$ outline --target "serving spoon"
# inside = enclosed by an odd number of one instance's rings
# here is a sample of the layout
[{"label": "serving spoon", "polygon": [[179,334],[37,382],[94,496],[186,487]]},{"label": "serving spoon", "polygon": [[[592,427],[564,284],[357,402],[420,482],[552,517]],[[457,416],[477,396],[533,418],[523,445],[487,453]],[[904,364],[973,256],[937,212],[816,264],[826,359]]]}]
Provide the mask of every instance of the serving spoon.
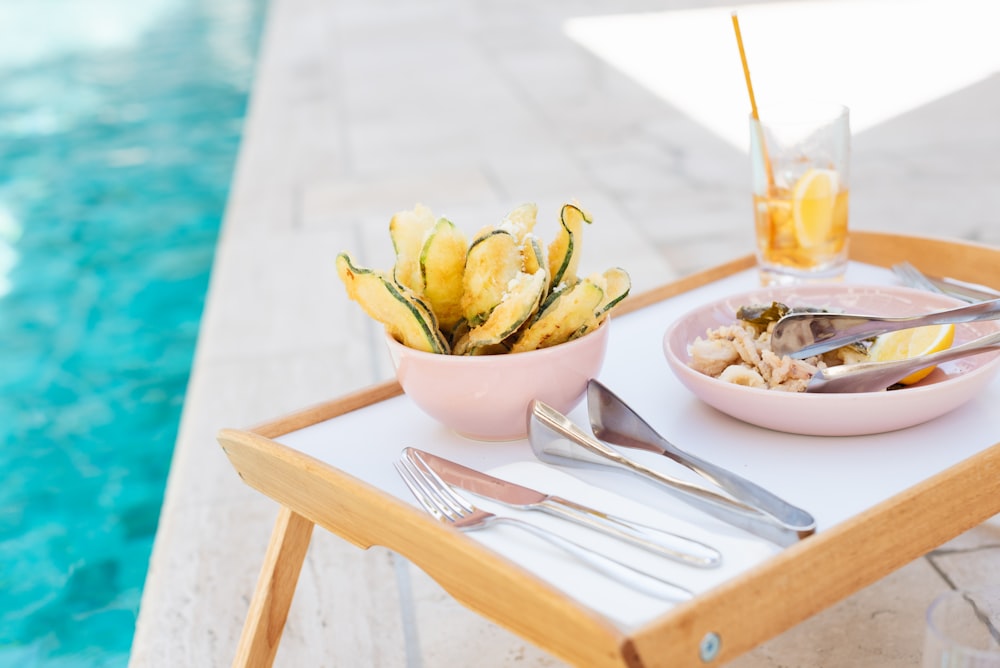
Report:
[{"label": "serving spoon", "polygon": [[615,448],[587,434],[566,416],[539,400],[533,400],[527,410],[529,442],[536,457],[541,461],[550,465],[614,470],[630,473],[650,482],[684,502],[716,518],[783,546],[788,546],[814,533],[815,525],[804,527],[791,526],[742,502],[652,468],[626,456]]},{"label": "serving spoon", "polygon": [[983,321],[1000,318],[1000,298],[956,308],[919,315],[902,317],[885,317],[839,313],[808,312],[787,314],[774,325],[771,334],[771,349],[777,355],[801,359],[826,352],[852,343],[894,331],[930,325]]},{"label": "serving spoon", "polygon": [[866,362],[834,366],[819,370],[808,383],[805,392],[818,393],[853,393],[881,391],[918,370],[951,360],[980,353],[992,349],[1000,349],[1000,331],[942,351],[902,360],[885,362]]},{"label": "serving spoon", "polygon": [[803,532],[814,530],[816,525],[815,519],[807,512],[791,504],[753,482],[717,465],[700,458],[676,446],[661,435],[630,406],[603,384],[595,379],[589,379],[587,388],[588,414],[594,435],[600,440],[623,447],[649,451],[666,457],[690,469],[760,512],[775,517],[787,526]]}]

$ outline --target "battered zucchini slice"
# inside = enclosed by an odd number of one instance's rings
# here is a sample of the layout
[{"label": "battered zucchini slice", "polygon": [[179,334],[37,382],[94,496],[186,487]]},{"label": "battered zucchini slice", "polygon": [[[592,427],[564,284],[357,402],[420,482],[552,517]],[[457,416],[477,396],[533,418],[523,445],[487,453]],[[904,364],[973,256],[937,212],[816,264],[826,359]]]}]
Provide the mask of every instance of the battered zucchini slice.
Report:
[{"label": "battered zucchini slice", "polygon": [[522,270],[527,274],[543,273],[545,284],[543,290],[543,295],[548,294],[549,288],[549,277],[547,264],[543,250],[539,239],[531,233],[522,240],[520,249],[522,262]]},{"label": "battered zucchini slice", "polygon": [[450,332],[463,317],[461,301],[464,289],[463,278],[468,245],[465,235],[451,222],[444,218],[440,218],[428,235],[419,256],[419,266],[423,291],[423,297],[429,304],[436,317],[442,331]]},{"label": "battered zucchini slice", "polygon": [[450,342],[452,354],[455,354],[456,347],[459,341],[467,336],[471,328],[463,317],[455,326],[453,329],[445,333]]},{"label": "battered zucchini slice", "polygon": [[608,316],[611,310],[626,297],[630,289],[630,277],[623,269],[615,267],[600,273],[593,274],[586,279],[601,288],[603,295],[602,299],[595,309],[592,317],[587,320],[570,338],[577,338],[598,328]]},{"label": "battered zucchini slice", "polygon": [[348,253],[339,253],[336,259],[337,274],[344,284],[349,298],[358,303],[368,315],[385,326],[387,332],[407,347],[433,353],[446,354],[450,352],[449,345],[442,335],[431,310],[408,289],[400,285],[383,273],[378,271],[356,266]]},{"label": "battered zucchini slice", "polygon": [[605,282],[605,295],[595,314],[600,321],[604,320],[610,311],[629,295],[631,287],[630,276],[625,270],[619,267],[613,267],[606,270],[603,274]]},{"label": "battered zucchini slice", "polygon": [[520,352],[553,346],[566,342],[578,334],[594,316],[595,311],[604,297],[604,292],[599,285],[590,279],[585,279],[564,293],[547,307],[518,337],[511,347],[511,352]]},{"label": "battered zucchini slice", "polygon": [[420,266],[420,257],[427,236],[435,225],[435,219],[431,209],[418,203],[412,211],[402,211],[395,214],[390,221],[389,230],[395,254],[393,277],[396,282],[408,288],[418,295],[424,294],[424,286]]},{"label": "battered zucchini slice", "polygon": [[579,283],[579,279],[574,278],[572,281],[564,281],[557,285],[550,285],[548,293],[543,300],[540,308],[540,312],[544,312],[558,299],[573,288]]},{"label": "battered zucchini slice", "polygon": [[458,347],[453,349],[453,355],[480,356],[505,354],[510,352],[503,342],[499,343],[471,348],[468,347],[468,333],[466,336],[460,339],[457,343]]},{"label": "battered zucchini slice", "polygon": [[543,293],[546,281],[544,271],[539,271],[534,274],[520,273],[508,284],[508,292],[483,324],[473,328],[469,332],[453,350],[453,354],[470,354],[479,349],[497,345],[516,332],[536,311]]},{"label": "battered zucchini slice", "polygon": [[590,217],[580,208],[571,204],[565,204],[562,208],[560,214],[560,227],[555,238],[548,248],[548,263],[551,285],[555,288],[564,282],[569,282],[575,279],[581,256],[581,246],[583,223],[591,223]]},{"label": "battered zucchini slice", "polygon": [[483,323],[504,297],[509,283],[521,270],[521,254],[517,240],[511,233],[500,229],[488,228],[479,234],[470,246],[467,254],[463,279],[462,311],[469,324],[473,328]]},{"label": "battered zucchini slice", "polygon": [[538,209],[537,204],[531,203],[527,203],[516,208],[505,216],[499,227],[499,228],[509,232],[514,235],[518,242],[523,244],[528,235],[532,233],[536,224]]},{"label": "battered zucchini slice", "polygon": [[607,281],[604,274],[598,273],[593,273],[582,282],[595,284],[601,290],[602,296],[592,312],[583,322],[567,339],[577,338],[598,327],[600,323],[600,319],[598,315],[602,305],[608,297]]}]

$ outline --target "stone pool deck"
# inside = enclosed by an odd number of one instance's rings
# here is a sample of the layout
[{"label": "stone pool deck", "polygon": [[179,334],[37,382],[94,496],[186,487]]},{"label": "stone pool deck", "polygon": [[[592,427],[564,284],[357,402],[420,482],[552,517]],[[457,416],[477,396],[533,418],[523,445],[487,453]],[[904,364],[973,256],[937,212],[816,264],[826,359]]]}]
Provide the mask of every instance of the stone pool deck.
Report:
[{"label": "stone pool deck", "polygon": [[[685,2],[640,0],[551,3],[440,0],[426,3],[302,0],[272,1],[245,133],[217,257],[171,475],[132,652],[131,666],[220,666],[230,664],[278,508],[240,481],[214,438],[220,428],[250,426],[391,377],[377,331],[345,298],[332,261],[339,250],[352,249],[372,265],[388,264],[387,222],[391,213],[422,201],[470,231],[524,201],[537,201],[543,214],[554,215],[561,203],[575,197],[596,215],[585,255],[587,265],[622,264],[630,270],[637,291],[747,253],[751,248],[746,156],[691,115],[690,109],[651,91],[649,73],[629,76],[579,41],[594,24],[579,23],[575,41],[564,30],[571,18],[651,12],[650,22],[693,17]],[[319,529],[314,535],[276,662],[280,666],[559,666],[561,662],[459,606],[422,573],[385,549],[362,551]],[[855,228],[950,236],[1000,245],[1000,79],[994,71],[856,131],[852,178],[852,224]],[[739,668],[795,666],[919,666],[924,608],[947,587],[1000,581],[1000,522],[995,518],[730,663]],[[700,67],[694,58],[661,63],[663,74]],[[749,39],[754,7],[746,6],[745,30]],[[886,95],[898,95],[891,81],[881,83]]]}]

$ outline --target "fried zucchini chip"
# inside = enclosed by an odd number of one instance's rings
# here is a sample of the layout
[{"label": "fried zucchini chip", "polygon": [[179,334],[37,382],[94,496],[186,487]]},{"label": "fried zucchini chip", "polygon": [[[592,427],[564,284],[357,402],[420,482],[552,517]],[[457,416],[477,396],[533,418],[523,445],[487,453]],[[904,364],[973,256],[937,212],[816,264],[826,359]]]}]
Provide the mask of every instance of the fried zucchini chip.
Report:
[{"label": "fried zucchini chip", "polygon": [[575,337],[594,317],[594,313],[604,297],[604,290],[595,282],[589,278],[578,283],[572,288],[564,292],[543,311],[537,317],[528,327],[521,332],[511,347],[511,352],[516,353],[558,345]]},{"label": "fried zucchini chip", "polygon": [[471,329],[452,352],[455,354],[472,354],[477,350],[499,344],[516,332],[537,310],[546,284],[544,271],[539,271],[534,274],[520,273],[509,283],[507,293],[484,323]]},{"label": "fried zucchini chip", "polygon": [[544,276],[544,281],[543,296],[548,294],[550,285],[549,280],[549,276],[547,264],[540,240],[534,234],[529,234],[523,240],[520,248],[522,263],[522,271],[529,274],[533,274],[541,272]]},{"label": "fried zucchini chip", "polygon": [[510,233],[502,229],[488,228],[478,235],[471,244],[467,255],[463,279],[462,311],[470,326],[474,328],[484,322],[501,301],[506,293],[508,284],[521,272],[521,255],[517,239]]},{"label": "fried zucchini chip", "polygon": [[570,281],[564,281],[557,285],[550,285],[549,290],[540,307],[540,311],[544,311],[564,294],[573,288],[579,283],[579,279],[575,278]]},{"label": "fried zucchini chip", "polygon": [[424,289],[420,265],[420,257],[427,236],[435,226],[435,219],[431,209],[418,203],[413,210],[397,212],[390,220],[389,231],[395,254],[393,277],[396,282],[408,288],[417,295],[423,295]]},{"label": "fried zucchini chip", "polygon": [[532,234],[537,221],[538,208],[536,203],[527,203],[516,208],[506,215],[498,228],[510,232],[518,240],[519,244],[523,244],[526,238]]},{"label": "fried zucchini chip", "polygon": [[580,260],[583,223],[591,223],[590,216],[580,208],[571,204],[565,204],[562,208],[560,214],[560,226],[556,237],[548,248],[548,262],[549,272],[552,289],[556,289],[562,282],[571,282],[575,280]]},{"label": "fried zucchini chip", "polygon": [[423,298],[428,302],[438,321],[440,328],[446,332],[451,332],[463,317],[462,305],[463,281],[468,243],[464,234],[451,222],[444,218],[440,218],[428,235],[419,256],[419,267],[423,289]]},{"label": "fried zucchini chip", "polygon": [[610,311],[628,296],[631,288],[630,276],[625,270],[619,267],[611,267],[602,274],[605,281],[605,295],[595,314],[601,323],[606,318]]},{"label": "fried zucchini chip", "polygon": [[587,319],[583,326],[569,338],[578,338],[600,326],[608,316],[611,310],[627,296],[631,288],[630,277],[623,269],[615,267],[602,272],[590,275],[586,280],[600,287],[603,292],[603,297],[595,309],[592,317]]},{"label": "fried zucchini chip", "polygon": [[468,345],[468,332],[466,335],[458,340],[456,348],[453,348],[453,355],[480,356],[505,354],[510,352],[503,342],[494,344],[470,348]]},{"label": "fried zucchini chip", "polygon": [[337,272],[346,289],[348,297],[359,304],[370,317],[383,324],[389,334],[408,347],[432,353],[449,354],[450,346],[441,333],[432,311],[407,288],[399,284],[382,272],[357,266],[347,253],[339,253],[336,259]]}]

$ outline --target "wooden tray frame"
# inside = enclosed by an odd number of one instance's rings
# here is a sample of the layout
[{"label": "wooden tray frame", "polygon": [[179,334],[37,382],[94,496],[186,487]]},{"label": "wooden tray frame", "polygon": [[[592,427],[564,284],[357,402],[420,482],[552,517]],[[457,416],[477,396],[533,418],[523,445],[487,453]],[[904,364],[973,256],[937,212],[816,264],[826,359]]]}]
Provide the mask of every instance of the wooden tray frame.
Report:
[{"label": "wooden tray frame", "polygon": [[[868,585],[1000,512],[1000,442],[849,519],[780,552],[774,557],[627,634],[546,583],[472,539],[366,483],[271,439],[401,394],[401,388],[393,380],[248,430],[222,430],[217,438],[243,481],[281,504],[233,666],[272,666],[314,525],[318,525],[362,548],[381,545],[409,558],[463,604],[571,664],[598,667],[676,666],[724,663]],[[851,232],[851,259],[885,267],[907,259],[929,272],[1000,288],[1000,249],[968,242],[865,231]],[[629,298],[622,309],[636,310],[754,266],[750,255]],[[491,594],[498,589],[506,593],[500,598]]]}]

